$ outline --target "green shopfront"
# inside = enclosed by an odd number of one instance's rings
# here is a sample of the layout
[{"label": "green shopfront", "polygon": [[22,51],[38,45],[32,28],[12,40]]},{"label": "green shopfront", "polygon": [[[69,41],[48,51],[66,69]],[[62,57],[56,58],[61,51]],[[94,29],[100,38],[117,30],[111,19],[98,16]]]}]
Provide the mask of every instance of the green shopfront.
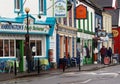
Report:
[{"label": "green shopfront", "polygon": [[[27,33],[26,24],[26,16],[22,15],[22,16],[15,18],[0,18],[0,63],[2,62],[6,62],[10,60],[13,61],[18,61],[19,65],[16,66],[19,66],[20,71],[25,71],[27,69],[26,66],[25,45],[25,34]],[[29,29],[30,41],[30,46],[32,50],[32,55],[34,58],[34,60],[39,58],[40,59],[47,59],[47,61],[49,57],[48,53],[49,49],[49,41],[50,37],[53,33],[55,22],[55,18],[48,17],[47,16],[46,21],[36,21],[34,17],[30,16],[29,17]],[[48,61],[48,65],[49,67],[49,63]],[[16,50],[18,49],[19,51]],[[19,52],[19,56],[18,54]]]}]

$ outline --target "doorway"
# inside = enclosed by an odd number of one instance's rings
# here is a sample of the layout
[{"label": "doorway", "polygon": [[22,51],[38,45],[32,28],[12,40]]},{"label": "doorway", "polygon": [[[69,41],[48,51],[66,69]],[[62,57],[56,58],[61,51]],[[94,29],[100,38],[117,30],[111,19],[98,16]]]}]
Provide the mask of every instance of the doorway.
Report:
[{"label": "doorway", "polygon": [[24,41],[22,40],[16,40],[16,58],[18,59],[19,63],[19,70],[21,71],[25,70],[23,69],[24,65]]}]

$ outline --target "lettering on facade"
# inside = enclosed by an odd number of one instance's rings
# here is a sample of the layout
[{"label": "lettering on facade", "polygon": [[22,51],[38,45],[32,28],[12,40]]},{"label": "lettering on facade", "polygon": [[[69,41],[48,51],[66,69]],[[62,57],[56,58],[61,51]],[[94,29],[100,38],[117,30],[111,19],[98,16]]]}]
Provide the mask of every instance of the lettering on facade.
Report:
[{"label": "lettering on facade", "polygon": [[57,17],[66,17],[67,9],[67,0],[54,0],[55,5],[54,6],[54,16]]},{"label": "lettering on facade", "polygon": [[61,32],[67,34],[76,34],[77,32],[76,31],[63,28],[58,28],[58,32]]},{"label": "lettering on facade", "polygon": [[23,30],[24,26],[23,28],[23,25],[13,25],[5,24],[1,24],[0,27],[1,29],[5,29],[16,30]]},{"label": "lettering on facade", "polygon": [[[13,31],[16,30],[20,32],[26,32],[27,28],[28,27],[24,24],[0,24],[0,30],[4,31],[8,30],[9,31],[15,32]],[[29,31],[36,32],[47,32],[47,34],[49,30],[49,26],[47,25],[29,25]]]}]

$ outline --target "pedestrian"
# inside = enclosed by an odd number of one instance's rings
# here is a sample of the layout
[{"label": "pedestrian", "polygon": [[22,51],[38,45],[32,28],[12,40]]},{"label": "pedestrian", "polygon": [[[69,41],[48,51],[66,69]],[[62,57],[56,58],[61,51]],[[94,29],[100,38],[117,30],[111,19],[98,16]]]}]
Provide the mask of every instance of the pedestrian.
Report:
[{"label": "pedestrian", "polygon": [[28,47],[28,50],[26,58],[27,62],[28,69],[28,73],[31,73],[29,72],[33,71],[33,60],[31,47]]},{"label": "pedestrian", "polygon": [[62,62],[63,66],[63,73],[65,70],[65,66],[66,68],[67,59],[65,55]]},{"label": "pedestrian", "polygon": [[71,67],[71,56],[68,54],[67,66],[70,67]]},{"label": "pedestrian", "polygon": [[112,53],[112,48],[110,46],[107,51],[107,54],[110,59],[110,63],[111,63],[111,59]]},{"label": "pedestrian", "polygon": [[104,58],[107,54],[107,51],[104,45],[103,45],[101,49],[100,48],[101,58],[101,64],[104,64]]},{"label": "pedestrian", "polygon": [[90,54],[89,49],[86,45],[85,47],[86,53],[85,60],[87,65],[87,59],[89,59],[90,58]]},{"label": "pedestrian", "polygon": [[20,62],[21,59],[19,46],[17,43],[16,50],[16,57],[18,62]]}]

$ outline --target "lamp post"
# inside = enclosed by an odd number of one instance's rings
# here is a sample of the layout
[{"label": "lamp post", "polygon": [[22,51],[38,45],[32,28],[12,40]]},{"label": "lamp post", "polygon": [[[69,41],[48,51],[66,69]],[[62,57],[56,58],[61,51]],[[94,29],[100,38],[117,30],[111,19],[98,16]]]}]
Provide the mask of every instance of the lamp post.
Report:
[{"label": "lamp post", "polygon": [[31,71],[31,63],[30,59],[31,61],[30,57],[31,59],[29,52],[30,54],[29,49],[30,51],[29,46],[29,18],[28,14],[30,10],[29,8],[25,8],[26,15],[27,21],[26,23],[27,27],[26,25],[27,29],[27,33],[25,35],[25,47],[26,51],[25,49],[26,53],[26,57],[28,70],[27,69],[28,73]]},{"label": "lamp post", "polygon": [[27,33],[25,37],[26,37],[26,42],[28,45],[29,47],[29,23],[28,14],[30,10],[29,8],[25,8],[25,11],[27,15]]}]

